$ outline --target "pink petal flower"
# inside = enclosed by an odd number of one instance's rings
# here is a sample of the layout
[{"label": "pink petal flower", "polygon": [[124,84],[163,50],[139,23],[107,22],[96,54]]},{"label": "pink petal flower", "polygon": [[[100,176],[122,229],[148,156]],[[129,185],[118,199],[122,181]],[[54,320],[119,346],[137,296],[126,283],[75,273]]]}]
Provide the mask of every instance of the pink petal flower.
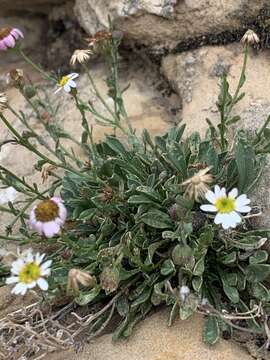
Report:
[{"label": "pink petal flower", "polygon": [[50,238],[59,233],[60,229],[60,225],[58,224],[54,221],[49,221],[51,222],[44,223],[43,226],[43,231],[44,235],[48,238]]},{"label": "pink petal flower", "polygon": [[5,44],[3,40],[0,40],[0,50],[7,50],[7,46]]},{"label": "pink petal flower", "polygon": [[22,31],[16,28],[13,28],[11,32],[11,34],[15,37],[16,41],[19,37],[24,38],[24,36],[22,32],[20,32]]},{"label": "pink petal flower", "polygon": [[11,34],[9,35],[3,39],[3,40],[7,47],[13,48],[14,47],[16,42],[15,41],[14,37]]}]

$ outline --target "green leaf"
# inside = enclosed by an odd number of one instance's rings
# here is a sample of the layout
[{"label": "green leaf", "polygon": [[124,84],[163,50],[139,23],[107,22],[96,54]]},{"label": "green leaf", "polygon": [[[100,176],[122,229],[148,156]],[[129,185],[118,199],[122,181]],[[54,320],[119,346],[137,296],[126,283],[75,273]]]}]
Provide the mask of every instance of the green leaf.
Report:
[{"label": "green leaf", "polygon": [[129,311],[129,305],[127,297],[124,294],[117,299],[116,306],[118,312],[121,317],[127,316]]},{"label": "green leaf", "polygon": [[241,137],[236,144],[236,152],[235,154],[238,171],[239,176],[238,183],[238,188],[241,193],[245,192],[253,182],[256,176],[255,169],[255,155],[253,147],[245,142]]},{"label": "green leaf", "polygon": [[148,246],[148,259],[147,259],[150,265],[152,262],[154,254],[158,248],[167,243],[169,241],[167,240],[163,240],[161,241],[160,241],[153,243]]},{"label": "green leaf", "polygon": [[203,332],[203,341],[207,344],[212,345],[214,344],[219,340],[220,332],[217,318],[214,316],[208,316],[206,320],[205,320]]},{"label": "green leaf", "polygon": [[227,283],[223,282],[223,289],[228,298],[230,299],[233,304],[235,304],[239,302],[240,298],[238,290],[236,288],[229,285]]},{"label": "green leaf", "polygon": [[200,276],[195,276],[194,278],[193,276],[192,283],[193,289],[197,292],[199,292],[202,286],[203,282],[203,278]]},{"label": "green leaf", "polygon": [[247,266],[246,271],[247,281],[252,282],[261,282],[267,279],[270,275],[270,265],[266,264],[253,264]]},{"label": "green leaf", "polygon": [[172,226],[172,222],[170,216],[167,214],[161,211],[157,210],[151,210],[141,216],[140,219],[142,222],[149,226],[154,228],[163,229],[168,228]]},{"label": "green leaf", "polygon": [[249,257],[249,263],[252,264],[258,264],[266,262],[268,258],[268,252],[264,250],[259,250],[252,254],[254,255]]},{"label": "green leaf", "polygon": [[185,320],[189,318],[196,310],[198,306],[198,299],[194,294],[190,294],[186,300],[180,306],[180,318],[181,320]]},{"label": "green leaf", "polygon": [[142,304],[147,301],[150,297],[152,292],[152,289],[150,288],[146,288],[141,294],[141,295],[134,300],[131,304],[131,308],[137,307],[137,306]]},{"label": "green leaf", "polygon": [[178,195],[175,200],[176,203],[182,207],[188,210],[191,210],[192,209],[194,205],[194,201],[190,199],[186,198],[181,195]]},{"label": "green leaf", "polygon": [[92,289],[87,293],[80,293],[80,295],[79,296],[75,298],[75,301],[78,305],[83,306],[88,304],[91,302],[99,295],[101,288],[100,286],[99,286]]},{"label": "green leaf", "polygon": [[161,267],[161,274],[165,276],[169,275],[175,272],[175,267],[173,261],[170,259],[166,259],[163,263]]},{"label": "green leaf", "polygon": [[270,301],[270,295],[269,291],[263,284],[259,283],[254,283],[252,286],[252,292],[255,297],[260,300],[263,301],[267,302]]},{"label": "green leaf", "polygon": [[237,258],[237,254],[236,251],[234,251],[230,253],[221,257],[220,260],[223,264],[228,265],[235,263]]},{"label": "green leaf", "polygon": [[129,196],[128,203],[131,204],[152,204],[156,206],[158,204],[151,199],[145,195],[141,194],[142,195],[134,195],[130,197]]},{"label": "green leaf", "polygon": [[204,261],[204,257],[202,257],[202,258],[198,260],[194,267],[193,271],[193,275],[197,276],[201,276],[203,273],[205,268]]},{"label": "green leaf", "polygon": [[160,194],[150,187],[146,186],[138,186],[135,190],[142,193],[151,199],[155,201],[161,202],[162,200]]}]

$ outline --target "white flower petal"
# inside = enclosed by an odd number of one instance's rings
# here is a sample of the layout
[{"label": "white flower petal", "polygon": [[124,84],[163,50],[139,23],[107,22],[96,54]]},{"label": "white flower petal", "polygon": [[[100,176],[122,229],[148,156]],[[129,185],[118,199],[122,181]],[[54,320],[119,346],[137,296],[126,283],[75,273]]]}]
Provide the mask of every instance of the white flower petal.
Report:
[{"label": "white flower petal", "polygon": [[27,288],[30,289],[35,287],[37,283],[38,282],[34,281],[31,283],[27,284]]},{"label": "white flower petal", "polygon": [[251,211],[251,207],[249,206],[242,206],[238,207],[237,205],[236,209],[238,212],[243,213],[249,213]]},{"label": "white flower petal", "polygon": [[239,196],[236,200],[236,205],[237,207],[244,206],[250,204],[250,198],[249,200],[245,194],[243,194]]},{"label": "white flower petal", "polygon": [[68,83],[64,85],[64,89],[68,94],[71,90],[71,89]]},{"label": "white flower petal", "polygon": [[215,185],[214,190],[215,196],[216,198],[220,196],[220,192],[221,190],[219,186],[217,185]]},{"label": "white flower petal", "polygon": [[41,278],[37,280],[37,283],[40,288],[45,291],[48,290],[48,283],[45,279]]},{"label": "white flower petal", "polygon": [[22,283],[18,283],[11,291],[12,294],[19,295],[17,294],[25,295],[26,291],[27,291],[27,287],[26,285]]},{"label": "white flower petal", "polygon": [[67,75],[69,79],[73,80],[74,79],[78,77],[80,75],[77,73],[72,73],[68,75]]},{"label": "white flower petal", "polygon": [[215,193],[209,190],[209,191],[206,192],[205,197],[210,203],[214,204],[215,200],[216,200],[216,196]]},{"label": "white flower petal", "polygon": [[74,88],[76,88],[76,84],[75,81],[71,80],[69,80],[67,84],[71,87]]},{"label": "white flower petal", "polygon": [[41,271],[48,269],[51,265],[52,264],[52,260],[47,260],[47,261],[43,263],[40,267]]},{"label": "white flower petal", "polygon": [[24,267],[25,263],[23,259],[18,259],[12,263],[11,271],[13,274],[18,275],[22,268]]},{"label": "white flower petal", "polygon": [[6,284],[11,284],[15,283],[19,281],[19,277],[15,276],[12,276],[6,279]]},{"label": "white flower petal", "polygon": [[43,260],[45,256],[45,254],[41,254],[41,256],[38,252],[35,256],[35,263],[38,265],[40,265]]},{"label": "white flower petal", "polygon": [[217,212],[217,210],[215,206],[214,205],[206,204],[207,205],[202,205],[201,204],[200,209],[206,212]]},{"label": "white flower petal", "polygon": [[234,198],[235,199],[237,197],[238,193],[238,189],[237,188],[233,188],[229,193],[228,195],[230,198]]}]

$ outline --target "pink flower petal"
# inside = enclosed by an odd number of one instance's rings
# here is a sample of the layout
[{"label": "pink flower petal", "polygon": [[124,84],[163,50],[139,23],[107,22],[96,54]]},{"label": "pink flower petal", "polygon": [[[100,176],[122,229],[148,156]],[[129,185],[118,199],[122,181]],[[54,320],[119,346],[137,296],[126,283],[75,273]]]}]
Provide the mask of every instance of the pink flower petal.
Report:
[{"label": "pink flower petal", "polygon": [[0,50],[7,50],[7,46],[5,44],[3,40],[0,40]]},{"label": "pink flower petal", "polygon": [[60,230],[60,226],[54,221],[49,221],[51,222],[44,223],[43,226],[43,231],[44,235],[48,238],[50,238],[57,234]]},{"label": "pink flower petal", "polygon": [[65,222],[67,215],[67,210],[65,206],[61,203],[57,206],[59,206],[59,216],[63,223]]},{"label": "pink flower petal", "polygon": [[17,40],[19,37],[24,38],[24,36],[22,32],[22,31],[17,28],[13,28],[11,32],[11,33]]},{"label": "pink flower petal", "polygon": [[16,42],[15,41],[14,37],[11,34],[9,35],[3,39],[3,40],[7,47],[13,48],[14,47]]}]

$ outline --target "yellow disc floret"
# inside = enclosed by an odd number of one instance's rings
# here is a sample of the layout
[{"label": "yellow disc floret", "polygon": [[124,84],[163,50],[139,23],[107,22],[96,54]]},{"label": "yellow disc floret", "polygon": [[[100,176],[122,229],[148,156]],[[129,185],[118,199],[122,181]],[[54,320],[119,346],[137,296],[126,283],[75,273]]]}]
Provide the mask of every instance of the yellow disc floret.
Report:
[{"label": "yellow disc floret", "polygon": [[37,221],[46,222],[52,221],[56,219],[57,218],[59,214],[59,210],[58,206],[54,201],[50,200],[45,200],[38,204],[35,210],[35,214],[36,218]]},{"label": "yellow disc floret", "polygon": [[58,82],[61,87],[64,87],[70,79],[69,76],[64,76],[58,81],[60,82]]},{"label": "yellow disc floret", "polygon": [[30,263],[26,263],[28,264],[24,265],[19,274],[19,278],[20,282],[27,284],[29,284],[33,282],[33,281],[37,281],[41,276],[41,273],[39,265],[38,265],[34,262]]},{"label": "yellow disc floret", "polygon": [[223,214],[228,213],[230,213],[235,210],[235,199],[228,197],[224,196],[217,199],[214,205],[215,205],[219,213]]}]

